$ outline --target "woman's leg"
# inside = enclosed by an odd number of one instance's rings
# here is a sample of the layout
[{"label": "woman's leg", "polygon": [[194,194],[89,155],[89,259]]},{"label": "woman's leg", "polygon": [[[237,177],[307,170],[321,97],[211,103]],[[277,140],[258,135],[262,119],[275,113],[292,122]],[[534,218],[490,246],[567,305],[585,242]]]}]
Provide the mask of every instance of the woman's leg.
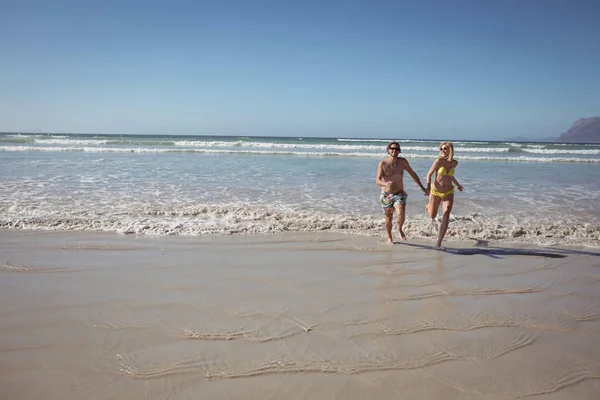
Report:
[{"label": "woman's leg", "polygon": [[437,244],[437,249],[441,248],[441,244],[444,237],[446,233],[449,222],[449,218],[452,210],[453,204],[454,194],[452,194],[443,199],[443,212],[442,221],[440,227],[438,239]]},{"label": "woman's leg", "polygon": [[429,198],[429,202],[426,208],[428,214],[432,220],[436,218],[438,213],[438,209],[441,201],[441,198],[430,193]]}]

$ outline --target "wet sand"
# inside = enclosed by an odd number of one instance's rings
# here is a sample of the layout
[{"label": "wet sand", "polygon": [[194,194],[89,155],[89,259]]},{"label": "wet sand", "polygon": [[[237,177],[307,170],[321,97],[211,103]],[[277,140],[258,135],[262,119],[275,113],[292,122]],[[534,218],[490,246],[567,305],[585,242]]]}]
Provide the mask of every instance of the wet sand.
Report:
[{"label": "wet sand", "polygon": [[470,244],[448,243],[448,252],[434,251],[433,243],[410,240],[406,244],[386,245],[378,239],[331,234],[285,234],[258,236],[180,237],[127,236],[99,233],[1,230],[0,235],[0,399],[183,399],[192,398],[297,399],[513,399],[527,397],[546,399],[600,399],[600,252],[583,248],[477,247]]}]

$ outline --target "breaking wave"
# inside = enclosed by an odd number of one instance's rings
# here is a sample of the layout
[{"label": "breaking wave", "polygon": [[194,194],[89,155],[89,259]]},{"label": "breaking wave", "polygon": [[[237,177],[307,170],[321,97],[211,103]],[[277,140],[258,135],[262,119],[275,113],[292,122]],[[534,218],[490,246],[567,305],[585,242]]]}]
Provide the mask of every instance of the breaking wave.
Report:
[{"label": "breaking wave", "polygon": [[[329,151],[316,151],[312,152],[287,150],[254,150],[223,148],[210,149],[198,148],[157,148],[139,147],[135,148],[113,147],[72,146],[64,147],[57,146],[49,147],[27,146],[0,146],[0,151],[13,152],[78,152],[101,153],[131,153],[146,154],[179,153],[220,154],[230,154],[234,153],[252,155],[280,155],[302,157],[354,157],[383,158],[381,152],[351,152]],[[581,163],[600,164],[600,159],[576,157],[541,157],[519,156],[483,156],[459,155],[460,160],[483,161],[519,162],[540,163]],[[435,154],[403,153],[406,158],[429,159],[435,158]]]}]

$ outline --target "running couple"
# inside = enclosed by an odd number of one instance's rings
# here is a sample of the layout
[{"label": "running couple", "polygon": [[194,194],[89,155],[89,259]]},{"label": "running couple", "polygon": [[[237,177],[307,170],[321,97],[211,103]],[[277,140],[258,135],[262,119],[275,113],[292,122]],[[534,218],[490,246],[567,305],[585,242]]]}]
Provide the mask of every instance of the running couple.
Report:
[{"label": "running couple", "polygon": [[[380,199],[381,205],[385,213],[385,227],[388,238],[388,243],[393,243],[392,234],[392,228],[394,209],[397,214],[398,231],[402,241],[407,240],[402,228],[405,220],[405,210],[407,194],[404,190],[403,179],[404,171],[408,172],[411,177],[423,191],[425,195],[429,195],[429,202],[425,209],[432,220],[437,217],[439,205],[443,202],[443,215],[438,236],[437,249],[442,249],[441,244],[447,229],[454,198],[454,183],[459,191],[464,190],[453,175],[459,162],[453,159],[454,151],[452,142],[442,142],[439,147],[440,155],[433,163],[427,175],[427,187],[423,186],[418,176],[412,169],[406,159],[399,156],[401,150],[398,142],[393,141],[387,145],[388,158],[379,163],[375,182],[382,188]],[[437,175],[431,188],[431,178],[434,173]]]}]

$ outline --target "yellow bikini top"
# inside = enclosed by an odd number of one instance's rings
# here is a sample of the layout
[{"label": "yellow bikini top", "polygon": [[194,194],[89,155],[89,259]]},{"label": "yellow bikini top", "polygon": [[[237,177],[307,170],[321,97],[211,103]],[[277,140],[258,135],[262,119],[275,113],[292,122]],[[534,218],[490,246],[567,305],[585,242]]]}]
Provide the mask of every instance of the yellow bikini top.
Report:
[{"label": "yellow bikini top", "polygon": [[437,172],[438,176],[446,176],[444,175],[453,176],[454,174],[455,169],[453,166],[448,172],[444,166],[443,166],[439,168]]}]

